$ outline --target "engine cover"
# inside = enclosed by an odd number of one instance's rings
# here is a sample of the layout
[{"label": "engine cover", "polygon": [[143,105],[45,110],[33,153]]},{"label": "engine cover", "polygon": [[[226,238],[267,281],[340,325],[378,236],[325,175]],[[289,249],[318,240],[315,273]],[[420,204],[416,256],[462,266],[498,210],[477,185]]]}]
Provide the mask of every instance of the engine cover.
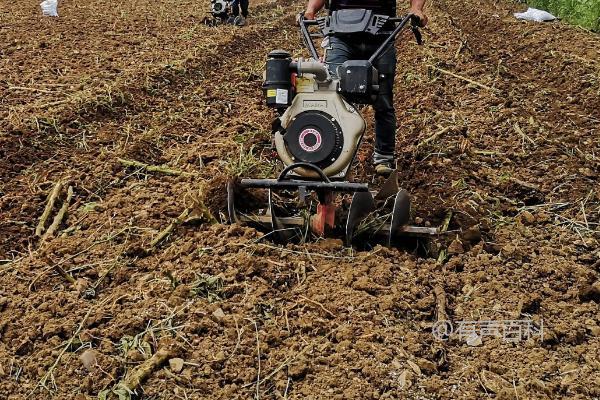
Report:
[{"label": "engine cover", "polygon": [[[366,127],[365,121],[354,107],[343,99],[336,91],[336,86],[332,85],[326,89],[307,87],[302,88],[298,87],[298,91],[290,106],[280,118],[280,127],[275,133],[274,141],[279,157],[286,166],[299,161],[309,162],[318,165],[329,178],[344,178],[353,159]],[[311,170],[297,168],[294,173],[306,178],[318,178],[317,174]]]},{"label": "engine cover", "polygon": [[335,118],[323,111],[311,110],[302,112],[293,118],[291,123],[287,128],[283,137],[285,143],[290,154],[295,162],[299,161],[312,163],[323,169],[332,164],[339,156],[342,150],[344,141],[342,129]]}]

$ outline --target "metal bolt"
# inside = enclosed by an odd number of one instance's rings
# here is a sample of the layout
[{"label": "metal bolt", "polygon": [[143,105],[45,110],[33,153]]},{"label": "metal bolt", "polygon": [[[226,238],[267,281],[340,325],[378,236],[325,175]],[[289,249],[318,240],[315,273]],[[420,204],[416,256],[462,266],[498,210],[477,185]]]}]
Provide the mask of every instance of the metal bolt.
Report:
[{"label": "metal bolt", "polygon": [[348,74],[352,73],[350,72],[352,71],[348,69],[346,72]]}]

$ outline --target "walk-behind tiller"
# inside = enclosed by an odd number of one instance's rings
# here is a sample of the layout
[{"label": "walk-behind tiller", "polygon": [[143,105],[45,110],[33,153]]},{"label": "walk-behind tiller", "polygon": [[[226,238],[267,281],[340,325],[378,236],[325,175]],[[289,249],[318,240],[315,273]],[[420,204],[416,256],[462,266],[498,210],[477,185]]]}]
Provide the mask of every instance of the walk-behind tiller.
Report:
[{"label": "walk-behind tiller", "polygon": [[[350,182],[345,180],[366,128],[364,120],[353,104],[373,104],[378,92],[378,72],[374,66],[375,62],[395,41],[401,31],[410,23],[418,43],[422,41],[417,27],[418,19],[412,15],[400,18],[378,15],[369,10],[353,9],[334,11],[329,16],[313,20],[299,19],[300,29],[305,43],[312,56],[309,60],[293,60],[288,52],[281,50],[270,51],[267,61],[264,88],[267,105],[276,109],[280,115],[273,124],[274,141],[277,153],[285,167],[276,179],[244,179],[229,182],[227,186],[229,219],[231,223],[243,223],[266,228],[273,239],[278,242],[307,239],[311,233],[320,237],[341,234],[345,239],[345,245],[383,242],[390,246],[405,236],[427,237],[438,234],[438,228],[409,226],[410,202],[407,191],[399,189],[397,171],[393,171],[377,194],[370,192],[367,184]],[[343,63],[337,71],[337,77],[331,75],[326,65],[321,62],[308,26],[318,26],[324,37],[360,32],[366,32],[376,35],[385,35],[385,39],[369,60],[350,60]],[[349,207],[346,200],[335,195],[353,194]],[[267,193],[259,196],[248,189],[267,189]],[[251,208],[261,200],[266,204],[258,211]],[[297,193],[296,199],[290,198],[290,192]],[[383,28],[391,25],[392,29],[385,32]]]},{"label": "walk-behind tiller", "polygon": [[208,16],[203,19],[203,23],[207,25],[212,27],[223,24],[229,23],[235,25],[241,25],[242,17],[240,16],[233,16],[232,11],[232,0],[211,0],[210,5],[210,16]]}]

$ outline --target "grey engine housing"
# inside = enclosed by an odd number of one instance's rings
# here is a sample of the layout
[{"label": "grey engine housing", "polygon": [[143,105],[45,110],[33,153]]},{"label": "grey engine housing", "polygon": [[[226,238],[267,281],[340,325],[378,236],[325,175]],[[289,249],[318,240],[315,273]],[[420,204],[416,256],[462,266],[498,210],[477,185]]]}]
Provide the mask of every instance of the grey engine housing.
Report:
[{"label": "grey engine housing", "polygon": [[[365,121],[353,105],[347,102],[336,91],[338,82],[328,79],[324,82],[316,82],[314,74],[305,73],[297,79],[296,94],[290,106],[280,118],[280,122],[284,133],[277,131],[274,138],[276,149],[281,160],[287,166],[295,162],[304,161],[295,157],[286,142],[284,135],[288,129],[300,115],[320,115],[330,119],[332,123],[340,128],[343,143],[338,155],[322,170],[328,177],[336,179],[344,179],[351,164],[366,128]],[[297,168],[294,173],[300,176],[310,178],[319,178],[314,171],[302,168]],[[302,134],[308,133],[318,135],[308,124]],[[301,142],[303,149],[307,149],[306,144]]]}]

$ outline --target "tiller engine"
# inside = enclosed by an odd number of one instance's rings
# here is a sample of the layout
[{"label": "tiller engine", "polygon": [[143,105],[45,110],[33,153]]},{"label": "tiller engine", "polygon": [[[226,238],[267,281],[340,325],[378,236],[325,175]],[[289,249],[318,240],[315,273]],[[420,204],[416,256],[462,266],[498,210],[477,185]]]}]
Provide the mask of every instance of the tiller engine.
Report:
[{"label": "tiller engine", "polygon": [[242,17],[240,16],[234,16],[232,13],[232,9],[231,0],[210,0],[210,15],[203,19],[203,23],[207,25],[212,27],[226,23],[236,25],[241,25]]}]

